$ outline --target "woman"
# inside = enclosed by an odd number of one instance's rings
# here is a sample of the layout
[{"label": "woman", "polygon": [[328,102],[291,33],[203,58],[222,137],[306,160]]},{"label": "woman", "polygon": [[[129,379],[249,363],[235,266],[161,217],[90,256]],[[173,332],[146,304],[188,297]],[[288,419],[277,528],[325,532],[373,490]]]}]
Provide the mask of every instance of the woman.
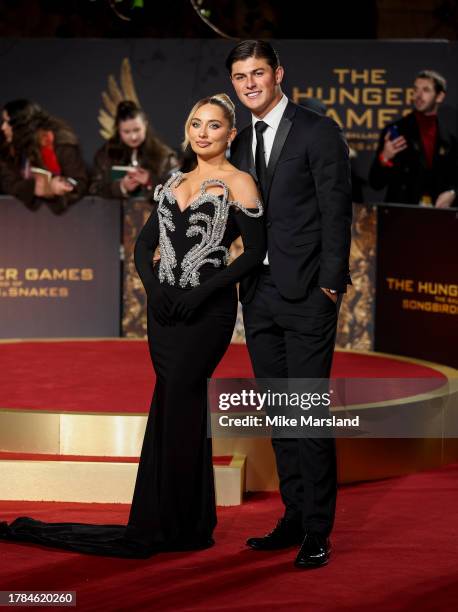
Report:
[{"label": "woman", "polygon": [[8,103],[3,107],[1,129],[4,141],[0,171],[0,181],[3,191],[21,200],[30,208],[35,209],[40,205],[39,199],[47,200],[54,213],[61,213],[83,196],[87,187],[87,178],[85,166],[81,155],[77,137],[68,125],[61,120],[50,115],[37,104],[26,99],[18,99]]},{"label": "woman", "polygon": [[[134,196],[145,195],[164,178],[168,178],[173,170],[177,168],[177,161],[173,152],[154,135],[144,112],[133,102],[126,100],[118,104],[114,125],[114,136],[97,151],[94,160],[94,166],[92,179],[89,191],[93,195],[109,198],[120,198]],[[117,176],[116,166],[131,169],[122,176]]]},{"label": "woman", "polygon": [[[28,518],[16,519],[9,527],[4,522],[0,528],[0,538],[31,541],[89,553],[133,557],[146,557],[158,551],[199,549],[213,545],[212,535],[216,522],[211,443],[207,435],[206,384],[229,345],[236,318],[237,300],[235,283],[262,262],[266,249],[261,206],[256,186],[251,176],[237,170],[226,160],[225,151],[236,134],[233,104],[226,95],[221,94],[198,101],[186,121],[185,144],[190,144],[197,157],[197,167],[187,174],[177,172],[162,186],[157,186],[155,198],[158,203],[140,234],[135,248],[135,262],[148,297],[148,335],[150,351],[156,375],[156,384],[145,434],[129,521],[127,527],[65,524],[47,524]],[[229,245],[241,234],[245,252],[226,267]],[[161,251],[161,260],[153,268],[152,257],[158,243]]]}]

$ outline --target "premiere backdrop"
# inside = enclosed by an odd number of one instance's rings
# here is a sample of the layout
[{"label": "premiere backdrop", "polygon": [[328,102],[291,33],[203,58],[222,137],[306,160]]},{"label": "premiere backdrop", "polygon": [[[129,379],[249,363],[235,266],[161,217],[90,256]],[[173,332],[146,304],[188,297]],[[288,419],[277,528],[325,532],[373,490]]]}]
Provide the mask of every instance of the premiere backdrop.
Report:
[{"label": "premiere backdrop", "polygon": [[[200,97],[224,91],[237,101],[223,63],[234,42],[219,40],[13,40],[3,39],[0,43],[0,67],[3,77],[1,103],[20,97],[30,98],[38,102],[50,112],[67,120],[80,136],[85,158],[89,166],[97,148],[103,144],[98,117],[102,104],[102,92],[109,92],[108,77],[112,74],[120,85],[122,60],[128,59],[136,92],[156,131],[167,144],[178,149],[183,136],[183,125],[190,108]],[[342,126],[353,152],[354,200],[358,202],[382,201],[383,192],[373,192],[368,187],[366,178],[381,128],[411,109],[411,87],[415,73],[424,68],[436,69],[449,80],[449,90],[441,114],[450,130],[456,133],[458,44],[442,42],[312,41],[274,41],[286,70],[283,89],[290,98],[299,103],[309,96],[323,100],[328,114]],[[351,263],[353,285],[343,303],[339,322],[338,345],[345,348],[370,349],[374,347],[374,310],[377,210],[371,206],[355,206]],[[145,311],[144,294],[133,266],[132,251],[135,238],[150,210],[150,203],[130,202],[124,205],[124,223],[123,240],[125,256],[122,329],[124,335],[133,337],[145,334]],[[445,282],[440,273],[442,268],[441,249],[437,249],[436,265],[421,275],[421,258],[417,262],[419,278],[432,283],[439,282],[456,283],[456,250],[447,256],[454,264]],[[112,335],[105,332],[108,322],[98,316],[75,331],[76,335]],[[383,225],[379,231],[379,249],[392,250],[390,236],[393,226]],[[47,260],[58,267],[60,260],[55,241],[48,238],[45,248]],[[85,244],[91,234],[90,216],[78,215],[82,223],[78,240]],[[456,317],[437,311],[427,320],[433,323],[440,319],[439,326],[456,325]],[[377,331],[380,337],[390,334],[389,318],[378,315]],[[238,126],[243,127],[250,119],[248,112],[237,102]],[[412,316],[416,326],[422,326],[418,313],[405,313],[395,309],[392,315]],[[25,336],[25,328],[16,324],[7,332],[10,337],[16,335]],[[19,255],[6,265],[19,267],[22,245],[16,242],[14,246]],[[234,341],[244,341],[243,327],[239,319],[234,336]],[[400,261],[403,255],[402,233],[396,244],[396,256]],[[41,298],[50,306],[46,316],[54,318],[53,298]],[[63,335],[53,328],[54,322],[50,320],[48,335]],[[116,317],[120,313],[112,301],[108,307]],[[34,213],[24,210],[20,213],[38,221]],[[35,314],[30,299],[27,303],[29,316]],[[53,221],[62,225],[71,213]],[[422,211],[412,210],[412,224]],[[375,343],[378,350],[388,350],[388,346]],[[2,249],[0,268],[6,267]],[[402,344],[389,349],[402,351]],[[441,235],[438,229],[435,238],[440,243]],[[379,272],[382,291],[386,288]],[[114,329],[114,318],[109,325]],[[87,204],[79,203],[77,209]]]},{"label": "premiere backdrop", "polygon": [[[107,89],[107,78],[111,74],[119,80],[122,59],[129,58],[137,94],[157,132],[169,145],[178,148],[181,141],[184,121],[194,102],[204,96],[224,91],[236,98],[223,63],[234,41],[189,39],[125,40],[110,39],[96,40],[85,39],[21,40],[3,39],[0,43],[0,68],[2,76],[2,102],[21,97],[32,98],[53,113],[66,119],[80,135],[86,160],[90,163],[96,149],[102,144],[97,117],[102,104],[101,93]],[[357,156],[354,161],[355,197],[361,201],[380,200],[383,194],[371,191],[366,184],[367,172],[380,129],[410,109],[411,86],[415,75],[420,69],[433,68],[442,73],[449,81],[449,90],[442,114],[449,128],[456,132],[458,44],[445,42],[309,41],[273,40],[286,71],[283,89],[286,94],[298,103],[307,95],[322,99],[327,108],[327,113],[342,125],[350,145]],[[247,111],[238,103],[239,126],[243,126],[250,120]]]},{"label": "premiere backdrop", "polygon": [[62,216],[55,216],[45,204],[33,213],[12,197],[0,197],[0,338],[99,337],[119,336],[120,326],[120,262],[119,253],[120,231],[120,207],[118,202],[86,197]]},{"label": "premiere backdrop", "polygon": [[446,364],[458,368],[458,275],[457,256],[458,216],[457,211],[448,210],[414,209],[410,207],[380,206],[378,210],[378,224],[376,290],[375,349],[382,352],[406,355]]}]

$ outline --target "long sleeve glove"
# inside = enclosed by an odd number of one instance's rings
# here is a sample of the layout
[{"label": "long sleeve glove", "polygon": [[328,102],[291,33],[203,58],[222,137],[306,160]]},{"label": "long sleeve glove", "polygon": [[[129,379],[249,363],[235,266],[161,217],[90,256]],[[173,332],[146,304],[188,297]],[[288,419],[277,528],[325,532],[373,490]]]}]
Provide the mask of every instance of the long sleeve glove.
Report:
[{"label": "long sleeve glove", "polygon": [[216,290],[238,282],[244,276],[263,261],[267,249],[264,224],[263,218],[250,216],[250,208],[248,214],[240,210],[234,213],[237,224],[240,231],[245,251],[223,270],[215,273],[212,278],[193,289],[185,292],[174,301],[170,316],[176,320],[188,320],[199,306]]},{"label": "long sleeve glove", "polygon": [[154,209],[140,233],[135,246],[134,255],[135,266],[146,291],[148,302],[151,305],[153,314],[156,319],[162,326],[170,323],[170,312],[172,303],[170,298],[162,287],[159,281],[154,274],[152,261],[154,252],[159,242],[159,227],[157,211],[158,210]]}]

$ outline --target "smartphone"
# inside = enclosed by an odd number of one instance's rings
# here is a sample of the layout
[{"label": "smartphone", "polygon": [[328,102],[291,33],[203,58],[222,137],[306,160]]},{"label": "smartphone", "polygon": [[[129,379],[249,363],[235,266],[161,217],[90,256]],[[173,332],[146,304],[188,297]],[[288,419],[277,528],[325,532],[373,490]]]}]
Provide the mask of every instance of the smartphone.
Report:
[{"label": "smartphone", "polygon": [[400,137],[400,134],[398,126],[395,123],[388,128],[388,132],[390,136],[390,140],[394,140],[399,137]]}]

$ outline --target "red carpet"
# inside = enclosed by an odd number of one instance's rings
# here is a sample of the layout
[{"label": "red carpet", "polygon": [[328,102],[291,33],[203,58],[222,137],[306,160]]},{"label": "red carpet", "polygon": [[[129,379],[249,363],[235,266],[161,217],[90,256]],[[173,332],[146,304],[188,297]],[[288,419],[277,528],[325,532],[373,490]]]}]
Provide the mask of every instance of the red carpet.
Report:
[{"label": "red carpet", "polygon": [[[0,358],[2,365],[0,377],[0,409],[24,409],[66,412],[126,412],[140,413],[148,411],[154,383],[154,375],[150,361],[146,341],[95,340],[83,341],[35,342],[28,341],[0,344]],[[379,357],[375,355],[336,352],[333,371],[333,377],[404,378],[429,379],[432,388],[442,385],[445,377],[432,368],[391,358]],[[248,378],[253,376],[246,345],[230,345],[214,377],[227,378]],[[421,392],[428,390],[422,387]]]},{"label": "red carpet", "polygon": [[[76,455],[33,453],[16,452],[0,451],[0,461],[10,460],[33,461],[59,461],[82,462],[90,462],[107,463],[111,462],[122,463],[138,463],[139,457],[106,456]],[[231,464],[233,457],[229,455],[223,456],[213,456],[213,465],[227,466]]]},{"label": "red carpet", "polygon": [[[121,611],[126,610],[250,612],[255,608],[268,611],[299,611],[385,612],[410,611],[431,612],[455,610],[458,596],[457,552],[458,548],[458,496],[456,492],[458,464],[435,471],[394,479],[343,488],[339,496],[332,560],[328,567],[310,572],[295,570],[292,566],[294,550],[263,554],[246,549],[243,544],[246,537],[269,530],[281,512],[281,502],[276,494],[254,494],[243,506],[219,509],[219,524],[216,534],[217,545],[209,550],[187,554],[162,554],[145,561],[90,557],[32,546],[0,542],[0,590],[73,590],[77,592],[77,610]],[[42,520],[123,523],[128,517],[128,506],[82,504],[3,502],[0,506],[0,520],[8,520],[26,513]]]}]

